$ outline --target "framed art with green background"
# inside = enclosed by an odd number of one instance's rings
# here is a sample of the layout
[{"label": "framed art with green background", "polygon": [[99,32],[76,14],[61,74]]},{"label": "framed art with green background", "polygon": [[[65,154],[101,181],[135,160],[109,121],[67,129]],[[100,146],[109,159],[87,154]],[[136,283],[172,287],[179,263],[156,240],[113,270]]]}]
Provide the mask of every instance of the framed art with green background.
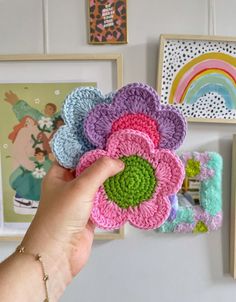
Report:
[{"label": "framed art with green background", "polygon": [[[50,146],[50,142],[54,134],[60,126],[64,124],[61,114],[61,107],[65,98],[70,92],[79,87],[97,87],[104,91],[104,87],[109,92],[119,87],[121,77],[120,72],[122,67],[118,66],[119,55],[110,56],[100,55],[97,61],[94,55],[89,56],[67,57],[61,56],[54,62],[55,57],[45,56],[39,56],[34,58],[24,57],[24,61],[19,57],[10,58],[9,62],[5,57],[0,58],[0,63],[6,76],[0,79],[0,140],[1,162],[1,173],[2,185],[0,189],[1,196],[0,201],[0,239],[10,239],[19,238],[23,235],[38,207],[40,200],[41,182],[55,159]],[[113,236],[123,236],[123,229],[114,234],[107,234],[101,233],[96,237],[108,239]],[[100,74],[102,65],[107,74],[104,78]],[[105,78],[110,76],[110,82]],[[60,69],[61,75],[57,76]],[[77,76],[78,70],[81,76]],[[93,76],[90,71],[94,70]],[[94,69],[90,64],[93,63]],[[28,73],[23,72],[27,69]],[[105,84],[101,83],[104,79]],[[115,67],[117,72],[114,72]]]}]

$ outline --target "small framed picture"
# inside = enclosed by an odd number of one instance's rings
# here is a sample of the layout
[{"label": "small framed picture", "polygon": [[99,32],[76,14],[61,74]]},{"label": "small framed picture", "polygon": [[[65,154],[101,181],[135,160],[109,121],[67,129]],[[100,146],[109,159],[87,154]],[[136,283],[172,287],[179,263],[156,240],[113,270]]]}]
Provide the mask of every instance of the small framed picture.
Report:
[{"label": "small framed picture", "polygon": [[178,108],[190,122],[206,122],[229,123],[236,123],[236,38],[211,36],[196,36],[174,35],[161,35],[160,44],[159,60],[157,82],[157,89],[164,104],[170,104]]},{"label": "small framed picture", "polygon": [[200,152],[195,151],[191,152],[185,152],[180,155],[180,157],[185,168],[185,178],[183,182],[181,190],[175,195],[169,197],[172,207],[168,220],[156,231],[163,232],[188,233],[204,233],[218,230],[222,225],[222,219],[223,215],[222,208],[222,174],[223,162],[222,158],[218,153],[205,151],[206,152]]},{"label": "small framed picture", "polygon": [[88,9],[89,31],[89,44],[127,44],[127,0],[88,0]]}]

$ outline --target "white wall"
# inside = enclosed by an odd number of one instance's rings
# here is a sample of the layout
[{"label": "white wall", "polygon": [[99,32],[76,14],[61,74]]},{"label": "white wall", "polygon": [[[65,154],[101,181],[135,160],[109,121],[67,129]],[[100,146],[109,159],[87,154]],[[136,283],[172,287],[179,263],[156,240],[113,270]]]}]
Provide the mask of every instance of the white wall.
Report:
[{"label": "white wall", "polygon": [[[221,153],[224,158],[224,174],[223,178],[224,200],[224,224],[222,230],[206,235],[192,236],[194,235],[159,234],[152,232],[146,232],[127,227],[126,239],[122,241],[104,242],[95,242],[90,260],[87,266],[69,287],[61,301],[106,302],[154,302],[158,301],[165,302],[179,301],[184,302],[211,302],[236,301],[236,281],[232,280],[228,273],[229,269],[229,213],[232,133],[236,132],[236,127],[232,125],[191,124],[183,149],[206,150],[213,150]],[[207,20],[207,0],[128,0],[128,20],[129,44],[121,46],[93,46],[87,45],[86,24],[86,13],[85,0],[49,0],[49,49],[51,53],[119,52],[124,54],[124,83],[139,81],[155,86],[159,34],[164,33],[195,34],[207,34],[208,25]],[[0,0],[0,54],[25,53],[39,53],[43,51],[42,38],[40,0]],[[236,35],[236,0],[216,0],[216,33],[220,35]],[[14,249],[17,243],[0,243],[0,258],[2,259]]]}]

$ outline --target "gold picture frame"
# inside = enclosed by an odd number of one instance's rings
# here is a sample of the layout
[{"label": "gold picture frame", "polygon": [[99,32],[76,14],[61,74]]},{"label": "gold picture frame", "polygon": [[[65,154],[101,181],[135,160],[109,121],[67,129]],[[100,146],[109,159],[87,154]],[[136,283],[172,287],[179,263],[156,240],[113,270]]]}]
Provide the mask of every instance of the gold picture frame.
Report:
[{"label": "gold picture frame", "polygon": [[[234,37],[211,36],[193,35],[173,35],[169,34],[165,35],[163,33],[160,37],[159,58],[158,62],[157,73],[156,89],[161,97],[161,102],[168,103],[169,96],[173,96],[171,89],[173,82],[175,81],[174,85],[181,83],[177,81],[177,77],[179,76],[181,68],[183,72],[183,67],[188,65],[190,60],[194,61],[192,58],[192,54],[188,55],[193,51],[188,49],[186,55],[190,56],[190,59],[186,58],[183,60],[182,56],[178,63],[178,55],[184,53],[184,49],[183,47],[176,51],[174,56],[172,52],[168,52],[168,48],[165,48],[168,42],[172,42],[171,51],[175,51],[174,47],[181,47],[178,44],[184,43],[189,45],[189,43],[195,44],[193,48],[197,49],[197,44],[211,43],[216,49],[217,45],[220,47],[231,44],[236,46],[236,38]],[[236,124],[236,118],[228,119],[224,118],[198,117],[187,117],[188,122],[215,123]],[[170,59],[166,64],[167,68],[176,69],[176,71],[169,71],[169,74],[174,74],[169,77],[165,84],[165,86],[163,89],[163,75],[167,73],[164,67],[164,62],[168,56],[172,56],[172,63],[169,63]],[[186,89],[183,94],[179,94],[179,98],[183,96],[186,91],[191,85],[197,83],[192,81],[187,84],[190,86],[182,87]],[[207,54],[211,52],[206,49],[201,52],[202,53]],[[234,61],[234,68],[236,68],[236,58],[232,56]],[[167,81],[171,81],[168,85]],[[197,55],[193,58],[196,59]],[[178,79],[183,80],[180,77]],[[182,61],[179,65],[177,64]],[[199,57],[199,62],[201,59]],[[166,87],[169,85],[169,88]],[[172,46],[176,44],[176,46]],[[199,49],[201,48],[199,45]]]},{"label": "gold picture frame", "polygon": [[[68,81],[63,77],[67,76],[61,71],[65,70],[68,75],[73,68],[74,79],[75,79],[81,82],[80,74],[74,65],[80,63],[89,67],[88,73],[94,68],[95,72],[102,72],[101,64],[108,69],[110,74],[115,78],[111,80],[110,86],[111,84],[113,90],[121,88],[123,84],[123,58],[121,54],[113,53],[106,53],[104,54],[64,54],[42,55],[36,55],[32,54],[26,55],[0,55],[0,66],[5,67],[5,75],[4,80],[0,78],[0,82],[5,83],[19,83],[26,82],[23,75],[26,74],[25,67],[29,73],[28,79],[34,83],[40,82],[39,81],[38,69],[42,68],[41,72],[47,71],[53,75],[52,66],[55,67],[55,75],[56,81]],[[15,228],[9,229],[4,227],[3,210],[0,204],[0,240],[5,241],[20,241],[24,235],[25,230]],[[100,231],[95,233],[95,239],[101,240],[124,239],[124,226],[121,229],[109,232],[109,231],[98,230]],[[62,76],[62,80],[58,80],[58,72],[61,72]],[[44,81],[47,77],[45,72],[45,77],[43,76],[43,83],[49,80]],[[102,85],[102,75],[99,80]],[[107,83],[104,83],[104,87],[107,87]],[[14,79],[10,78],[14,74]],[[68,80],[72,83],[72,78]],[[22,72],[18,70],[22,68]],[[50,65],[51,62],[54,65]]]}]

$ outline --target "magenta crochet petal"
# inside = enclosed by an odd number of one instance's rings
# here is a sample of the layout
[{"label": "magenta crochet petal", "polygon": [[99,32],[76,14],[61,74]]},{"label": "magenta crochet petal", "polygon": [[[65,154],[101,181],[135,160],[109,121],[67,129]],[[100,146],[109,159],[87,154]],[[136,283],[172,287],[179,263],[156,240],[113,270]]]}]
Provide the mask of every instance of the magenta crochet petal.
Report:
[{"label": "magenta crochet petal", "polygon": [[161,196],[158,197],[146,202],[144,202],[138,206],[139,207],[133,209],[129,209],[128,216],[129,222],[134,226],[141,229],[154,229],[159,227],[166,221],[169,216],[171,209],[171,205],[169,201],[168,197],[160,197]]},{"label": "magenta crochet petal", "polygon": [[93,207],[90,218],[94,224],[100,228],[107,230],[111,230],[118,229],[127,221],[127,211],[126,209],[122,209],[115,203],[109,200],[108,199],[105,193],[103,188],[100,188],[94,200]]}]

